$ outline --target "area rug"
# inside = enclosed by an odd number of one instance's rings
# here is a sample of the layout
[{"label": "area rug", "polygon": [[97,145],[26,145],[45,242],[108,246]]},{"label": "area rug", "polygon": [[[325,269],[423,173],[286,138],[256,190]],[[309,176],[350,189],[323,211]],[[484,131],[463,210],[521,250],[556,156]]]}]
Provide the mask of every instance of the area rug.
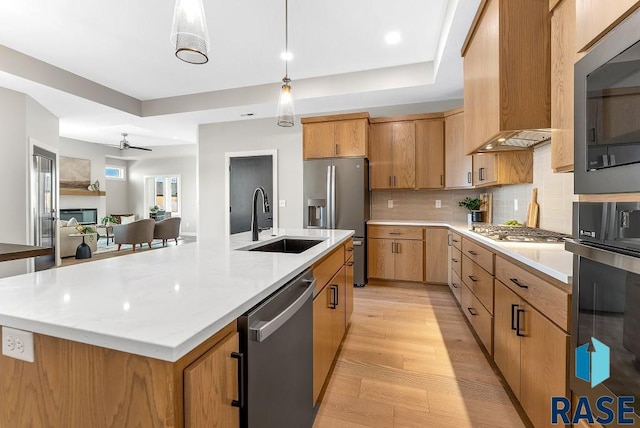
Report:
[{"label": "area rug", "polygon": [[[97,250],[92,253],[95,254],[102,254],[117,251],[118,247],[118,244],[113,243],[113,239],[109,239],[109,244],[107,244],[107,240],[104,238],[99,238],[97,245]],[[161,248],[163,246],[161,240],[154,240],[151,245],[152,247],[151,249]],[[184,244],[183,239],[178,237],[178,244],[175,243],[175,241],[171,240],[168,241],[167,246],[172,246]],[[121,251],[131,251],[133,247],[131,244],[123,244],[121,247]],[[150,250],[146,243],[142,245],[142,250],[138,244],[136,247],[136,252],[143,250]]]}]

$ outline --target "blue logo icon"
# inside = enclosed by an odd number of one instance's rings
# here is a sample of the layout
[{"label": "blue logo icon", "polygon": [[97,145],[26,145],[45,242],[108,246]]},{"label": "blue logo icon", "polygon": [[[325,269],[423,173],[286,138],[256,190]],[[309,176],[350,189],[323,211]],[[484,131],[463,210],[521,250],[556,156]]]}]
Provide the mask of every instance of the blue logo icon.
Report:
[{"label": "blue logo icon", "polygon": [[606,345],[592,337],[591,342],[580,346],[575,351],[575,358],[576,364],[575,371],[576,377],[586,382],[590,382],[592,388],[603,382],[610,377],[610,348]]}]

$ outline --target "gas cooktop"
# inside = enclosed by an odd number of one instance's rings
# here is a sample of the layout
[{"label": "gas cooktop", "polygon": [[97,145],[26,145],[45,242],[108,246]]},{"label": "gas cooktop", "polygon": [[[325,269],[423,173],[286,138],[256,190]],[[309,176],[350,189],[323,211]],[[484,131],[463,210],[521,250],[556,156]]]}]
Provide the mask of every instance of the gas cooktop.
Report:
[{"label": "gas cooktop", "polygon": [[472,230],[477,233],[497,241],[512,242],[541,243],[563,243],[565,238],[569,237],[569,235],[540,229],[521,226],[491,225],[474,225]]}]

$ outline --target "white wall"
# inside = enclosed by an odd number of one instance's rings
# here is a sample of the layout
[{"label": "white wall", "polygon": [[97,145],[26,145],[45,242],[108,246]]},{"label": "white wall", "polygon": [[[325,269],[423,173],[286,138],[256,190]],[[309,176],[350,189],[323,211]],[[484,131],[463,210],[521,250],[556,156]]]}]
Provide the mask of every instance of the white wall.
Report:
[{"label": "white wall", "polygon": [[[54,150],[58,148],[58,119],[31,98],[24,94],[0,87],[0,182],[4,183],[2,194],[4,199],[0,224],[0,242],[31,245],[33,241],[30,218],[30,175],[31,161],[29,139],[35,139]],[[0,278],[23,273],[29,271],[30,261],[26,259],[0,263]]]},{"label": "white wall", "polygon": [[120,159],[107,158],[104,164],[111,166],[117,166],[125,169],[125,180],[105,179],[106,199],[106,214],[124,214],[130,212],[128,192],[128,161]]},{"label": "white wall", "polygon": [[[198,232],[197,211],[197,183],[196,156],[188,156],[178,157],[180,153],[188,153],[194,148],[174,149],[177,154],[173,157],[159,158],[155,157],[128,161],[128,192],[130,212],[134,213],[137,218],[145,218],[145,214],[148,213],[149,207],[144,198],[145,177],[157,175],[180,175],[182,196],[181,209],[181,233],[187,235],[194,235]],[[154,152],[161,152],[171,150],[166,148],[154,149]]]},{"label": "white wall", "polygon": [[225,153],[274,149],[278,150],[278,196],[280,200],[286,200],[287,207],[278,208],[278,201],[272,201],[273,210],[278,209],[279,227],[302,228],[302,176],[303,172],[302,155],[302,127],[298,124],[290,128],[279,127],[273,118],[256,120],[200,125],[198,147],[199,191],[199,240],[204,240],[225,235]]}]

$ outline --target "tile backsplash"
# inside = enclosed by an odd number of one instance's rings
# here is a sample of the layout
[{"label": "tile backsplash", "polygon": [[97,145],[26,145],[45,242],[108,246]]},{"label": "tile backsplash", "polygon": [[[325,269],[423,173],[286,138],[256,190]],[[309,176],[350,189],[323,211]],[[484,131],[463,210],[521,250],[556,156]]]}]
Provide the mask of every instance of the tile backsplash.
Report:
[{"label": "tile backsplash", "polygon": [[[572,202],[578,198],[573,194],[573,173],[553,173],[551,169],[551,147],[549,143],[536,147],[534,151],[534,184],[511,185],[495,188],[441,191],[437,190],[427,191],[402,190],[390,191],[373,191],[371,195],[371,218],[375,220],[424,220],[466,222],[467,210],[458,206],[458,202],[466,197],[476,197],[482,192],[493,192],[493,223],[500,224],[512,219],[525,223],[533,187],[538,189],[538,203],[540,207],[540,227],[544,229],[571,234]],[[436,203],[439,199],[442,208],[436,208]],[[393,201],[393,207],[389,209],[389,201]],[[517,201],[517,211],[513,201]]]}]

